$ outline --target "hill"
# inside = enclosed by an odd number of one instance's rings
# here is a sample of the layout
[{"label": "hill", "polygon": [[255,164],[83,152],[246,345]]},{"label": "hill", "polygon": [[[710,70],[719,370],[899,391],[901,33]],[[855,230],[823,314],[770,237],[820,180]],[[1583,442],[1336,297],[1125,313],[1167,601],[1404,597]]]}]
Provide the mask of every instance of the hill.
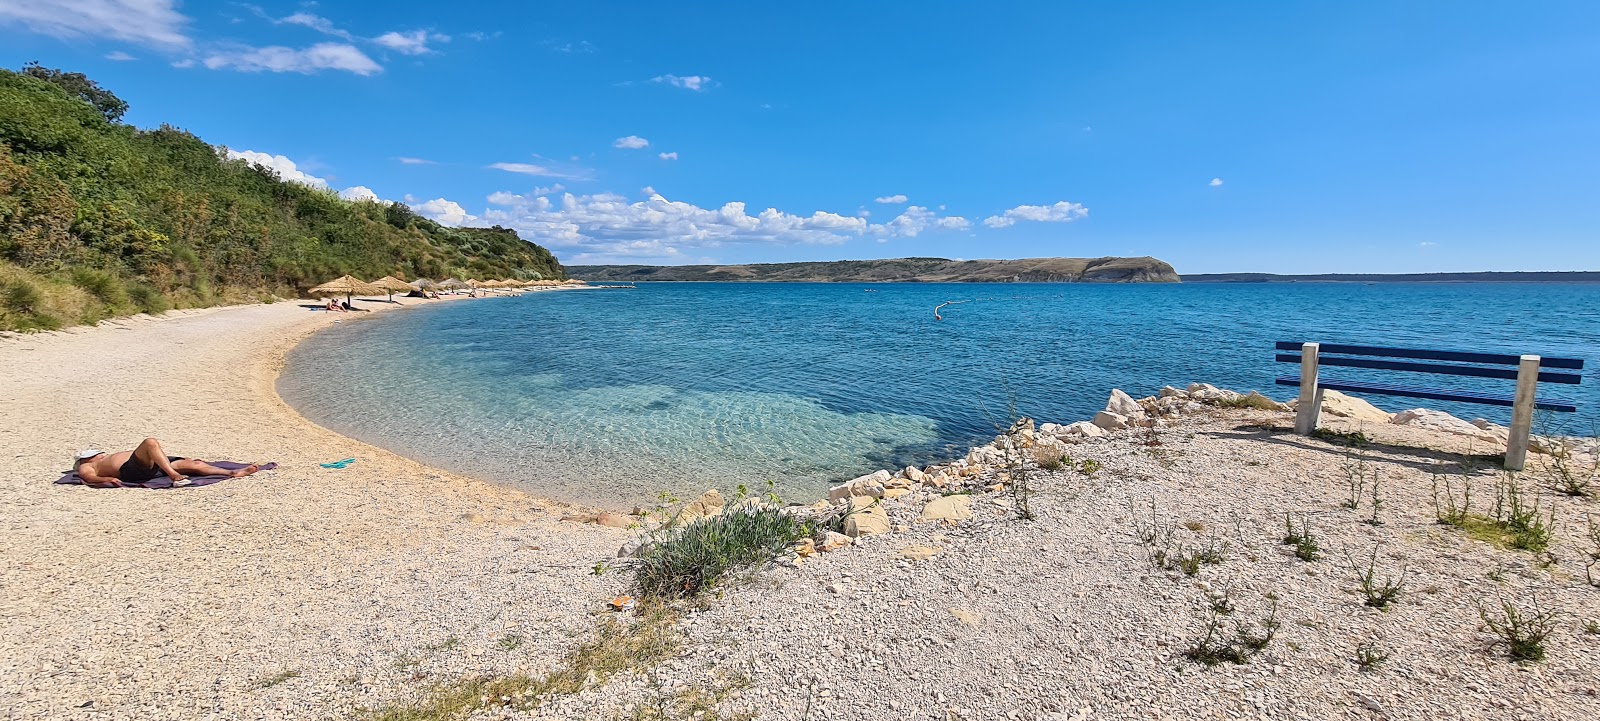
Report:
[{"label": "hill", "polygon": [[1503,272],[1421,273],[1411,274],[1322,274],[1284,275],[1261,273],[1228,273],[1187,275],[1184,280],[1191,282],[1267,283],[1278,282],[1449,282],[1453,283],[1470,282],[1600,282],[1600,271],[1556,271],[1534,272],[1509,271]]},{"label": "hill", "polygon": [[548,251],[503,228],[447,228],[415,214],[403,204],[343,200],[331,191],[281,180],[276,173],[224,155],[192,134],[170,126],[145,131],[119,122],[127,104],[86,77],[31,65],[18,72],[0,70],[0,329],[45,329],[96,321],[112,315],[288,296],[345,273],[372,280],[382,276],[565,279],[563,268]]},{"label": "hill", "polygon": [[566,270],[572,277],[592,281],[617,282],[656,281],[836,282],[1180,282],[1180,277],[1169,264],[1151,257],[1131,258],[1104,257],[1095,259],[1053,258],[961,261],[936,258],[914,258],[738,265],[645,266],[637,265],[570,266]]}]

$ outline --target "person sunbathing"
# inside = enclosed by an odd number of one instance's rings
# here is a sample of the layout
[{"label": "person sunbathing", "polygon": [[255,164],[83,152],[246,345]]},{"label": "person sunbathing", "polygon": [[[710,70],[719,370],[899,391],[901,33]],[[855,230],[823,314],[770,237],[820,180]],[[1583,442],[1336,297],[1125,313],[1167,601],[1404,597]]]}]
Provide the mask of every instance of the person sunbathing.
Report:
[{"label": "person sunbathing", "polygon": [[339,302],[334,299],[330,298],[324,306],[324,310],[332,312],[347,312],[345,307]]},{"label": "person sunbathing", "polygon": [[86,485],[99,488],[120,486],[124,483],[143,483],[165,474],[177,486],[189,485],[189,476],[224,476],[236,478],[251,475],[259,470],[258,465],[252,464],[232,471],[211,465],[202,460],[167,455],[156,438],[146,438],[132,451],[109,453],[97,450],[80,451],[75,457],[74,469]]}]

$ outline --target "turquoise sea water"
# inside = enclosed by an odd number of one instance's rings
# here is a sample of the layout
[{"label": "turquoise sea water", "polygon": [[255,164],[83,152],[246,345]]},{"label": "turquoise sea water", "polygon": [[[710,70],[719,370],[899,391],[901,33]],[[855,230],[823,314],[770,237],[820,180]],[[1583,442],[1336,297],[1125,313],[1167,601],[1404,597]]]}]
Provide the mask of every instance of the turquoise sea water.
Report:
[{"label": "turquoise sea water", "polygon": [[[565,499],[621,506],[654,498],[659,491],[685,492],[774,482],[790,498],[809,498],[831,483],[874,470],[949,458],[993,437],[1011,407],[1040,421],[1069,422],[1093,416],[1114,386],[1138,397],[1195,380],[1287,399],[1296,391],[1272,383],[1296,368],[1273,362],[1273,341],[1296,340],[1575,356],[1590,362],[1584,386],[1546,386],[1546,392],[1578,399],[1582,412],[1548,418],[1587,435],[1600,421],[1600,285],[1534,284],[687,284],[661,283],[623,290],[542,293],[432,305],[344,326],[314,336],[292,352],[278,386],[284,398],[308,417],[328,427],[425,462]],[[1372,397],[1389,411],[1424,405],[1506,423],[1509,409]],[[1511,382],[1412,376],[1404,382],[1509,391]],[[966,300],[943,308],[944,321],[933,319],[936,304]],[[1329,376],[1354,377],[1361,373],[1339,369]]]}]

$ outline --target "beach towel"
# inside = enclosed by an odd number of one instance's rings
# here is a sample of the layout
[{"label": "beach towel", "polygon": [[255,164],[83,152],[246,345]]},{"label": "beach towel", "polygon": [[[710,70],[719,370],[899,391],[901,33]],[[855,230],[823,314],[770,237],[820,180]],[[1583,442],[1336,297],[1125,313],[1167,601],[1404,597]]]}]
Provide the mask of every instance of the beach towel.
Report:
[{"label": "beach towel", "polygon": [[[124,482],[121,487],[130,488],[171,489],[173,485],[171,479],[164,476],[159,477],[140,483],[132,483]],[[230,476],[189,476],[190,483],[187,487],[196,487],[208,485],[228,480]],[[54,484],[80,485],[84,482],[74,470],[62,476]],[[228,461],[207,461],[212,465],[229,470],[235,470],[246,467],[248,463]],[[267,471],[277,468],[277,463],[266,463],[259,466],[259,471]]]}]

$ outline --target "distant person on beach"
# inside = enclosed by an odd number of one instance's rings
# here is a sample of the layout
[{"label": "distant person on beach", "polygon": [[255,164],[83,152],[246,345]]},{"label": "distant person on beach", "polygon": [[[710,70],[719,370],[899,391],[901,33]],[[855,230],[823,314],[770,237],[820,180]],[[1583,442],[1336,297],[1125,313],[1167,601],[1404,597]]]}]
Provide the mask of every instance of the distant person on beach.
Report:
[{"label": "distant person on beach", "polygon": [[159,441],[154,438],[146,438],[132,451],[109,453],[97,450],[84,450],[75,455],[74,470],[87,486],[100,488],[120,486],[124,483],[141,483],[165,474],[177,486],[188,485],[188,475],[203,476],[226,476],[236,478],[250,475],[258,471],[259,467],[253,464],[231,471],[211,465],[202,460],[166,455]]},{"label": "distant person on beach", "polygon": [[324,306],[324,310],[332,312],[347,312],[345,308],[335,299],[330,298]]},{"label": "distant person on beach", "polygon": [[370,309],[364,309],[355,307],[348,302],[342,301],[338,303],[342,306],[341,310],[345,312],[357,311],[364,312],[370,312]]}]

